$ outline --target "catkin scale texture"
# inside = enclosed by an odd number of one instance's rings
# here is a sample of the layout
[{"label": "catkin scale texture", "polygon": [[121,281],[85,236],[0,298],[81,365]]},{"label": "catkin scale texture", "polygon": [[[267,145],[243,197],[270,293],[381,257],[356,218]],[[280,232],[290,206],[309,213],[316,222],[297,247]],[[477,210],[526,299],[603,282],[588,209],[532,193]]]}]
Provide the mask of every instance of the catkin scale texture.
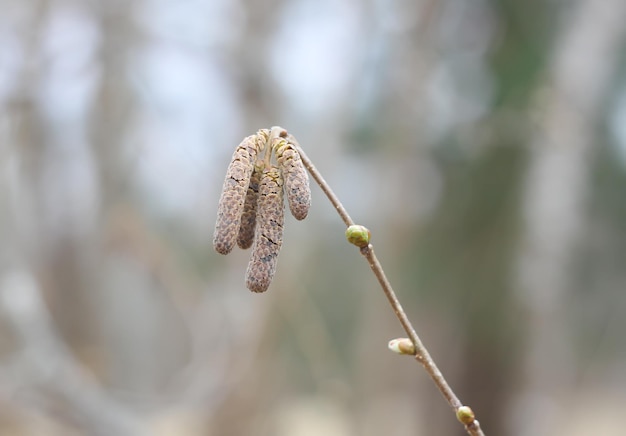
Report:
[{"label": "catkin scale texture", "polygon": [[284,179],[285,189],[291,213],[296,219],[301,220],[307,216],[311,203],[311,194],[308,176],[299,154],[293,145],[280,137],[273,145],[276,155],[277,161]]},{"label": "catkin scale texture", "polygon": [[244,139],[235,150],[227,170],[218,206],[218,212],[214,234],[213,244],[216,251],[221,254],[228,254],[233,248],[236,242],[244,209],[245,200],[258,153],[263,150],[266,141],[259,131],[259,134],[249,136]]},{"label": "catkin scale texture", "polygon": [[261,179],[258,196],[256,232],[250,260],[246,273],[246,286],[253,292],[265,292],[269,286],[276,270],[277,261],[283,238],[284,212],[283,182],[281,174],[277,167],[273,166],[264,170]]},{"label": "catkin scale texture", "polygon": [[262,174],[262,166],[255,166],[247,191],[237,239],[237,245],[243,249],[247,249],[251,247],[254,241],[257,213],[258,192]]}]

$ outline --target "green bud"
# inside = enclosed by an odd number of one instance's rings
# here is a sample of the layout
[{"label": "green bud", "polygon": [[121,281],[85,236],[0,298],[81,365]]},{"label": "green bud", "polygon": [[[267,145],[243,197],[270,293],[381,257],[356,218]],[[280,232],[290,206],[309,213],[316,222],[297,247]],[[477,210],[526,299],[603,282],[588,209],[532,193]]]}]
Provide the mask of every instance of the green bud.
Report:
[{"label": "green bud", "polygon": [[475,417],[474,413],[470,407],[466,406],[460,406],[456,411],[456,415],[458,420],[462,423],[466,425],[472,424],[474,422],[475,418]]},{"label": "green bud", "polygon": [[350,243],[359,247],[365,247],[369,244],[371,233],[367,228],[361,225],[352,225],[347,228],[345,235],[347,239]]}]

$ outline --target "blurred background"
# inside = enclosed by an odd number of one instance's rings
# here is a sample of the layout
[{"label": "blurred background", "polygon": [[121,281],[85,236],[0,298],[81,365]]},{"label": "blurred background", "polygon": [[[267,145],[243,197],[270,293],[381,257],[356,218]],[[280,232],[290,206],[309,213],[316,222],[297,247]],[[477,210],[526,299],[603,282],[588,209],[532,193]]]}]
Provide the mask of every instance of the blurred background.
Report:
[{"label": "blurred background", "polygon": [[275,279],[267,294],[253,295],[243,285],[249,252],[238,250],[226,257],[214,253],[211,244],[217,202],[230,155],[242,138],[262,128],[280,124],[295,135],[357,222],[371,228],[377,253],[411,320],[460,399],[473,408],[487,435],[622,435],[626,388],[626,105],[626,3],[622,0],[258,0],[0,0],[0,435],[192,436],[227,435],[291,436],[462,435],[464,430],[421,367],[413,359],[388,352],[387,340],[404,335],[365,261],[344,239],[344,226],[317,186],[313,186],[313,209],[303,223],[287,217],[285,240]]}]

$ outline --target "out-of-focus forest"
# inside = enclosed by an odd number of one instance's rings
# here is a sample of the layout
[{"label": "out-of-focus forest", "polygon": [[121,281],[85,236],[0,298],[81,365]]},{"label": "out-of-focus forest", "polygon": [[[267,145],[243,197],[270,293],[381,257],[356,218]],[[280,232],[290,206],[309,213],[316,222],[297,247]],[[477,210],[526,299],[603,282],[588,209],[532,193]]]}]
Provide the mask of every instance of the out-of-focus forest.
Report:
[{"label": "out-of-focus forest", "polygon": [[344,225],[317,186],[313,186],[313,207],[303,223],[287,216],[283,248],[274,282],[266,294],[251,294],[243,284],[249,252],[238,250],[226,257],[213,252],[211,243],[218,198],[230,156],[243,136],[279,124],[294,134],[357,222],[370,228],[379,258],[417,330],[460,399],[474,409],[486,435],[622,435],[626,388],[626,8],[624,0],[258,0],[0,0],[0,434],[15,436],[224,436],[348,436],[463,435],[463,428],[418,363],[387,351],[387,340],[404,335],[365,261],[344,239]]}]

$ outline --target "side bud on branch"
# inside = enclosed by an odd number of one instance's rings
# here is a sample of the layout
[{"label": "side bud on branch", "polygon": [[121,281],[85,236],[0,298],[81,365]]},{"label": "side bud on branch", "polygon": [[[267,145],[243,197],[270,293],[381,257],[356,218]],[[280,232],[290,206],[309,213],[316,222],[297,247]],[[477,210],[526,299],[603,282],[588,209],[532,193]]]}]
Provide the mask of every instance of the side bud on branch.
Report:
[{"label": "side bud on branch", "polygon": [[456,415],[458,420],[462,423],[466,425],[470,425],[474,422],[475,418],[474,412],[472,410],[469,406],[460,406],[456,411]]},{"label": "side bud on branch", "polygon": [[398,338],[391,340],[388,344],[388,348],[392,351],[398,354],[405,355],[410,355],[414,356],[416,354],[416,350],[415,346],[412,341],[408,338]]},{"label": "side bud on branch", "polygon": [[346,230],[346,239],[352,244],[357,246],[361,248],[366,247],[369,243],[371,236],[371,232],[365,227],[361,225],[350,225]]}]

